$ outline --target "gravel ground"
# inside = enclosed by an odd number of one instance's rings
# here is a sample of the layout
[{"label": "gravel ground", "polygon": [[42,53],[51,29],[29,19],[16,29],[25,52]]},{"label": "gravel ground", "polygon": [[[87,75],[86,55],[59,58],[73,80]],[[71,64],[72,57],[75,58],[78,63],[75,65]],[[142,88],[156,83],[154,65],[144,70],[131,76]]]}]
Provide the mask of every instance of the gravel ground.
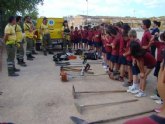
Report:
[{"label": "gravel ground", "polygon": [[[59,67],[56,67],[53,61],[51,55],[47,56],[43,56],[42,54],[37,55],[35,60],[31,62],[27,61],[28,67],[25,68],[16,66],[21,69],[20,76],[15,78],[8,77],[6,67],[6,56],[4,53],[3,60],[3,65],[2,72],[0,72],[0,91],[4,92],[2,96],[0,96],[0,122],[12,122],[16,124],[73,124],[69,118],[71,116],[75,116],[80,117],[89,121],[93,121],[103,119],[108,119],[125,115],[134,114],[138,112],[142,112],[146,110],[150,110],[158,106],[152,101],[149,97],[152,93],[156,84],[156,79],[151,74],[147,80],[147,91],[148,97],[139,99],[139,101],[135,102],[117,105],[100,107],[84,108],[82,114],[78,113],[74,105],[74,102],[77,102],[82,105],[90,104],[103,103],[114,102],[126,100],[135,99],[133,95],[126,93],[116,93],[98,95],[98,94],[89,95],[89,94],[80,95],[78,99],[74,100],[72,96],[72,86],[75,86],[76,91],[83,91],[106,90],[115,90],[124,89],[121,82],[111,81],[108,76],[100,76],[80,78],[74,79],[65,84],[60,81],[59,71]],[[91,69],[92,68],[95,73],[105,73],[101,65],[92,65]],[[121,124],[126,120],[120,120],[115,122],[112,122],[112,124]]]}]

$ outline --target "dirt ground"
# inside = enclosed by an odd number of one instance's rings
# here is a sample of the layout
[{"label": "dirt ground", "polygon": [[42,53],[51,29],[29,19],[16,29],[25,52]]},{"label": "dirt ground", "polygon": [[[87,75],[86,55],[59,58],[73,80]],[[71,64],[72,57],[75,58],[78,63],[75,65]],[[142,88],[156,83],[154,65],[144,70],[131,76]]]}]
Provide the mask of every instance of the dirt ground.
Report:
[{"label": "dirt ground", "polygon": [[[82,114],[78,113],[74,105],[75,101],[82,105],[87,104],[105,103],[122,101],[126,100],[135,99],[133,95],[126,93],[115,93],[98,95],[98,94],[89,95],[89,94],[80,95],[78,99],[74,100],[72,96],[72,86],[74,85],[77,91],[113,90],[126,89],[122,87],[122,83],[110,80],[108,76],[101,76],[89,77],[74,79],[65,84],[60,81],[59,71],[59,67],[55,66],[54,62],[52,60],[52,55],[44,56],[40,53],[41,54],[37,55],[35,60],[31,62],[27,61],[28,67],[25,68],[16,66],[21,69],[20,76],[15,78],[9,77],[7,75],[6,58],[6,54],[3,55],[3,61],[2,72],[0,72],[0,89],[3,93],[0,97],[0,122],[12,122],[16,124],[72,124],[74,123],[70,120],[70,116],[76,116],[85,119],[90,122],[102,119],[108,119],[125,115],[133,114],[147,110],[151,110],[157,106],[149,97],[153,92],[154,88],[156,85],[156,80],[152,74],[148,77],[147,82],[147,93],[148,97],[144,98],[140,98],[139,101],[135,102],[117,105],[100,107],[85,108]],[[93,65],[91,67],[96,74],[105,72],[101,65]],[[106,124],[122,124],[126,120],[119,120],[119,121],[108,123]]]}]

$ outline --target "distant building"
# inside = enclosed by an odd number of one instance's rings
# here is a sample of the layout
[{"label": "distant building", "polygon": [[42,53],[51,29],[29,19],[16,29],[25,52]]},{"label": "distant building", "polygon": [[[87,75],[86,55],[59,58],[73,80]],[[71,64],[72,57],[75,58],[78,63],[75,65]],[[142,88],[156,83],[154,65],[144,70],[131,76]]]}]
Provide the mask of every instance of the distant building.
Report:
[{"label": "distant building", "polygon": [[[111,23],[111,24],[121,21],[124,23],[128,23],[132,28],[140,28],[141,26],[142,21],[144,18],[128,17],[120,17],[104,16],[89,16],[83,15],[79,15],[74,17],[72,16],[66,17],[64,18],[68,20],[69,26],[77,26],[90,24],[93,25],[98,25],[102,23]],[[156,20],[161,21],[161,25],[162,23],[161,28],[163,30],[165,30],[165,17],[161,17],[157,18],[154,17],[149,19],[151,19],[151,21]]]}]

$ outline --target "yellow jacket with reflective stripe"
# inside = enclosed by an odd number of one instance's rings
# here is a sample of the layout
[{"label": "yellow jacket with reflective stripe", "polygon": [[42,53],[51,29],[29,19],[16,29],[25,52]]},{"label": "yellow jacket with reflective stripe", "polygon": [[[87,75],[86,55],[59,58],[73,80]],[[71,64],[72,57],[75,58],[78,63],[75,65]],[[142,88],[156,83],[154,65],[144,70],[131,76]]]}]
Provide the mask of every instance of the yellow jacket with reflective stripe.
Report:
[{"label": "yellow jacket with reflective stripe", "polygon": [[8,34],[8,38],[6,42],[6,45],[13,44],[15,44],[16,40],[16,35],[15,31],[14,26],[10,25],[12,24],[7,24],[5,28],[5,29],[4,33],[7,34]]},{"label": "yellow jacket with reflective stripe", "polygon": [[18,24],[15,25],[16,36],[16,40],[17,42],[21,42],[23,38],[22,30],[20,25]]},{"label": "yellow jacket with reflective stripe", "polygon": [[29,38],[33,38],[33,30],[31,33],[32,27],[33,26],[29,23],[24,23],[24,26],[25,36]]}]

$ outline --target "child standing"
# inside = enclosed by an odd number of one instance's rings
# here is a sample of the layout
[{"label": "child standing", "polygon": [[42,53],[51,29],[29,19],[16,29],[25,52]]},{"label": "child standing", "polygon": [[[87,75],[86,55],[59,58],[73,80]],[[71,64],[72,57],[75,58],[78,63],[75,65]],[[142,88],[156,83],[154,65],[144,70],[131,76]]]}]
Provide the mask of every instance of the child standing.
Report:
[{"label": "child standing", "polygon": [[131,83],[133,79],[133,85],[128,88],[127,92],[135,94],[139,92],[139,85],[138,76],[140,72],[140,71],[135,60],[136,59],[133,59],[131,55],[130,44],[132,41],[135,41],[140,44],[140,40],[138,39],[137,38],[137,34],[135,30],[130,30],[132,31],[129,31],[128,35],[130,40],[127,42],[126,51],[123,55],[124,56],[126,56],[128,68],[128,80],[129,78],[128,84],[132,84]]},{"label": "child standing", "polygon": [[148,19],[144,20],[142,22],[142,27],[144,31],[143,36],[141,42],[141,44],[142,48],[149,52],[150,52],[150,48],[149,43],[152,36],[149,30],[149,29],[151,25],[151,21]]},{"label": "child standing", "polygon": [[[162,41],[159,42],[155,41],[155,37],[151,38],[154,40],[152,42],[154,43],[151,43],[153,47],[154,45],[157,49],[157,60],[156,58],[157,62],[155,67],[154,76],[158,77],[159,69],[160,71],[160,66],[163,60],[163,57],[161,53],[162,53],[162,52],[165,48],[165,32],[163,32],[162,34],[161,32],[160,39]],[[158,95],[157,91],[156,89],[156,94],[150,97],[155,100],[157,101],[155,102],[161,104],[162,102],[160,98],[159,97],[159,93]]]},{"label": "child standing", "polygon": [[113,41],[112,41],[111,45],[112,49],[111,60],[112,64],[111,62],[110,78],[112,79],[116,79],[114,77],[117,73],[119,67],[118,66],[118,62],[119,52],[120,40],[122,36],[121,35],[116,27],[110,26],[109,25],[107,32],[110,36],[112,36]]},{"label": "child standing", "polygon": [[78,27],[75,27],[74,36],[74,49],[77,50],[78,48],[79,38],[78,31]]}]

